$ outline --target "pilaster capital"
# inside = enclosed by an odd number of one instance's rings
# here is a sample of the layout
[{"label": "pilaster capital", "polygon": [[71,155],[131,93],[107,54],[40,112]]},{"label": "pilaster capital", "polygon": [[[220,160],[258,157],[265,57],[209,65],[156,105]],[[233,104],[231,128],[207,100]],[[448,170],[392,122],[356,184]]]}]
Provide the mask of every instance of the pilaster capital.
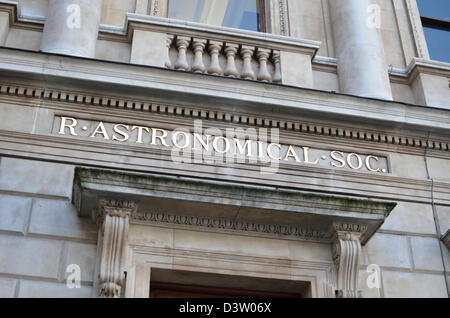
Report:
[{"label": "pilaster capital", "polygon": [[111,216],[115,216],[124,218],[129,217],[137,211],[137,202],[133,201],[126,200],[110,199],[99,199],[99,212],[98,216],[103,219],[107,215]]}]

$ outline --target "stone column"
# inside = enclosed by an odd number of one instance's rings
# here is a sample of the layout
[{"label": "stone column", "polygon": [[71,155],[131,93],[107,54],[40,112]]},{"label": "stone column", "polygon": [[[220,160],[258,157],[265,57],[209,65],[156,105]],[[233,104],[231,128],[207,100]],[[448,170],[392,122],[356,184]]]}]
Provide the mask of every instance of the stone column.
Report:
[{"label": "stone column", "polygon": [[50,53],[54,53],[91,58],[95,57],[95,51],[102,6],[102,0],[49,0],[48,13],[44,28],[41,46],[41,51]]},{"label": "stone column", "polygon": [[337,269],[337,284],[335,292],[337,298],[358,298],[362,297],[362,292],[358,290],[359,260],[361,248],[360,240],[362,236],[367,229],[366,225],[347,223],[334,223],[333,226],[334,233],[333,252],[333,256]]},{"label": "stone column", "polygon": [[371,17],[374,13],[371,9],[372,0],[331,0],[329,3],[333,30],[336,55],[338,66],[338,73],[340,88],[342,93],[368,97],[392,100],[392,94],[388,74],[384,50],[379,29],[373,25]]}]

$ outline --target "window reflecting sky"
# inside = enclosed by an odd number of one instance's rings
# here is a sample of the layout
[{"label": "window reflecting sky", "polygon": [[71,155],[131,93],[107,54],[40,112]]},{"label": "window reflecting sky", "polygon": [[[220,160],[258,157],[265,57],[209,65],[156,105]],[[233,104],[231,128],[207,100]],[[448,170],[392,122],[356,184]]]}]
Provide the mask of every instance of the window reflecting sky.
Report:
[{"label": "window reflecting sky", "polygon": [[450,21],[450,0],[417,0],[417,2],[421,16],[437,19],[443,20]]},{"label": "window reflecting sky", "polygon": [[259,9],[258,0],[169,0],[169,18],[191,21],[222,26],[249,30],[254,31],[258,31],[258,24],[260,8]]},{"label": "window reflecting sky", "polygon": [[431,59],[450,63],[450,32],[448,31],[433,28],[425,27],[424,28],[425,35]]}]

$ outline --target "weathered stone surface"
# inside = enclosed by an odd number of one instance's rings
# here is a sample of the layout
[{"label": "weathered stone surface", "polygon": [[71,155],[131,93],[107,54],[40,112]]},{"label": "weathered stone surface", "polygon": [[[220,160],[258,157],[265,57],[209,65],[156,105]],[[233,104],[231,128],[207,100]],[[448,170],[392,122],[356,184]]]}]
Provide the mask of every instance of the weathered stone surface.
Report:
[{"label": "weathered stone surface", "polygon": [[96,58],[98,59],[107,60],[125,63],[130,63],[130,58],[131,46],[129,43],[115,42],[100,40],[98,40],[96,46]]},{"label": "weathered stone surface", "polygon": [[440,233],[441,231],[440,235],[444,235],[450,228],[450,207],[442,206],[435,206],[439,223]]},{"label": "weathered stone surface", "polygon": [[29,230],[29,233],[36,234],[54,236],[64,238],[74,239],[92,242],[96,242],[97,238],[97,226],[88,218],[83,218],[79,217],[76,210],[70,201],[43,199],[34,199]]},{"label": "weathered stone surface", "polygon": [[174,232],[174,248],[190,250],[194,250],[213,251],[217,252],[259,256],[267,256],[281,258],[289,258],[290,254],[288,241],[276,240],[260,238],[232,235],[213,233],[206,233],[190,231],[176,230]]},{"label": "weathered stone surface", "polygon": [[435,234],[436,232],[433,215],[432,206],[427,204],[418,204],[407,202],[398,202],[397,206],[392,211],[385,221],[381,228],[382,230],[399,232],[423,234]]},{"label": "weathered stone surface", "polygon": [[25,49],[38,51],[39,50],[42,37],[42,33],[37,31],[27,30],[16,28],[11,28],[8,34],[6,41],[6,46],[13,48]]},{"label": "weathered stone surface", "polygon": [[429,169],[430,177],[436,180],[447,182],[450,182],[450,161],[445,159],[437,158],[427,157],[428,169]]},{"label": "weathered stone surface", "polygon": [[57,283],[37,281],[25,280],[20,280],[20,287],[18,297],[21,298],[86,298],[91,297],[92,287],[88,286],[82,286],[79,288],[68,288],[65,284],[61,283]]},{"label": "weathered stone surface", "polygon": [[170,248],[173,247],[173,234],[174,230],[166,228],[153,227],[142,225],[131,225],[129,232],[129,243],[135,245],[139,245]]},{"label": "weathered stone surface", "polygon": [[28,216],[31,208],[32,199],[27,197],[4,195],[0,194],[0,230],[24,233],[27,223]]},{"label": "weathered stone surface", "polygon": [[72,272],[67,272],[67,265],[75,264],[79,266],[81,271],[81,281],[86,282],[92,282],[94,279],[94,271],[95,267],[97,246],[93,244],[85,244],[81,243],[67,242],[65,248],[66,257],[62,267],[63,271],[63,276],[66,280],[68,276]]},{"label": "weathered stone surface", "polygon": [[[282,83],[288,85],[309,88],[314,88],[313,75],[311,61],[311,57],[308,55],[281,51],[280,54],[281,69],[282,77]],[[301,72],[297,71],[301,68]],[[291,66],[295,65],[295,67]]]},{"label": "weathered stone surface", "polygon": [[[135,64],[149,65],[153,66],[164,67],[165,60],[167,55],[166,41],[167,35],[164,33],[158,33],[141,30],[135,30],[133,34],[133,40],[131,50],[131,54],[130,63]],[[152,46],[147,44],[152,43]]]},{"label": "weathered stone surface", "polygon": [[415,237],[410,237],[412,253],[414,265],[414,270],[430,270],[443,271],[443,261],[439,244],[439,240],[435,238]]},{"label": "weathered stone surface", "polygon": [[9,14],[6,12],[0,12],[0,45],[4,46],[10,29],[9,28],[10,23],[9,20]]},{"label": "weathered stone surface", "polygon": [[366,247],[370,264],[376,264],[382,267],[386,267],[411,268],[409,250],[407,239],[408,238],[404,236],[376,233],[367,244]]},{"label": "weathered stone surface", "polygon": [[17,236],[0,234],[0,249],[2,256],[0,259],[0,273],[50,278],[58,278],[58,268],[60,261],[62,242],[53,240],[33,238],[28,238]]},{"label": "weathered stone surface", "polygon": [[441,275],[414,273],[389,271],[388,271],[383,271],[382,275],[384,292],[384,296],[388,298],[448,298],[447,289],[445,283],[445,277]]},{"label": "weathered stone surface", "polygon": [[13,298],[15,295],[15,290],[17,282],[17,280],[15,279],[4,278],[0,278],[0,298]]},{"label": "weathered stone surface", "polygon": [[373,275],[373,272],[367,272],[366,270],[366,266],[363,267],[363,268],[359,270],[358,289],[361,290],[363,298],[381,298],[381,272],[378,281],[380,285],[380,288],[375,287],[371,285],[371,289],[367,282],[367,281],[370,275]]},{"label": "weathered stone surface", "polygon": [[74,169],[72,165],[64,165],[55,163],[26,160],[11,158],[2,158],[0,169],[0,190],[4,190],[37,194],[59,196],[67,198],[71,198]]}]

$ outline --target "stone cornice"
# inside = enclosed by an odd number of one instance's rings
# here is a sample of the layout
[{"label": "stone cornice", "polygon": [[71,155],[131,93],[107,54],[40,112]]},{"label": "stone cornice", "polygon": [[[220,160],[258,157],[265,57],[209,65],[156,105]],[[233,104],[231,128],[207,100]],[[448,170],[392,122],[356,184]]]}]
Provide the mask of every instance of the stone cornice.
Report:
[{"label": "stone cornice", "polygon": [[90,105],[108,108],[115,108],[133,111],[188,117],[195,119],[200,119],[213,120],[253,126],[257,126],[271,128],[278,128],[282,130],[293,131],[314,135],[330,136],[372,142],[398,145],[408,147],[429,149],[448,152],[450,149],[450,142],[443,140],[432,139],[432,140],[422,137],[402,135],[395,135],[378,131],[362,130],[352,127],[348,127],[325,125],[308,122],[298,122],[294,120],[286,120],[270,117],[261,117],[251,113],[244,114],[215,111],[207,111],[200,108],[196,109],[178,105],[152,103],[148,101],[122,99],[119,97],[94,95],[82,93],[45,88],[22,86],[11,84],[2,84],[0,81],[0,95],[24,97],[28,97],[58,102]]},{"label": "stone cornice", "polygon": [[[197,179],[145,174],[134,174],[105,170],[77,168],[73,196],[74,204],[82,216],[88,216],[99,209],[96,197],[105,198],[112,198],[116,201],[139,201],[139,207],[131,215],[132,221],[165,226],[185,226],[203,230],[241,232],[247,235],[265,236],[269,235],[291,239],[313,240],[331,242],[335,231],[330,225],[334,223],[352,223],[352,231],[363,228],[368,230],[360,233],[363,244],[375,232],[394,207],[395,203],[311,193],[295,190],[263,186]],[[158,206],[159,202],[173,202],[170,212]],[[178,200],[185,203],[176,207]]]},{"label": "stone cornice", "polygon": [[[388,70],[391,82],[399,83],[409,85],[414,80],[418,73],[424,73],[438,76],[442,76],[450,78],[450,63],[449,63],[421,58],[414,58],[405,69],[389,67]],[[332,73],[337,73],[337,62],[335,58],[319,56],[315,56],[312,65],[314,70]]]}]

